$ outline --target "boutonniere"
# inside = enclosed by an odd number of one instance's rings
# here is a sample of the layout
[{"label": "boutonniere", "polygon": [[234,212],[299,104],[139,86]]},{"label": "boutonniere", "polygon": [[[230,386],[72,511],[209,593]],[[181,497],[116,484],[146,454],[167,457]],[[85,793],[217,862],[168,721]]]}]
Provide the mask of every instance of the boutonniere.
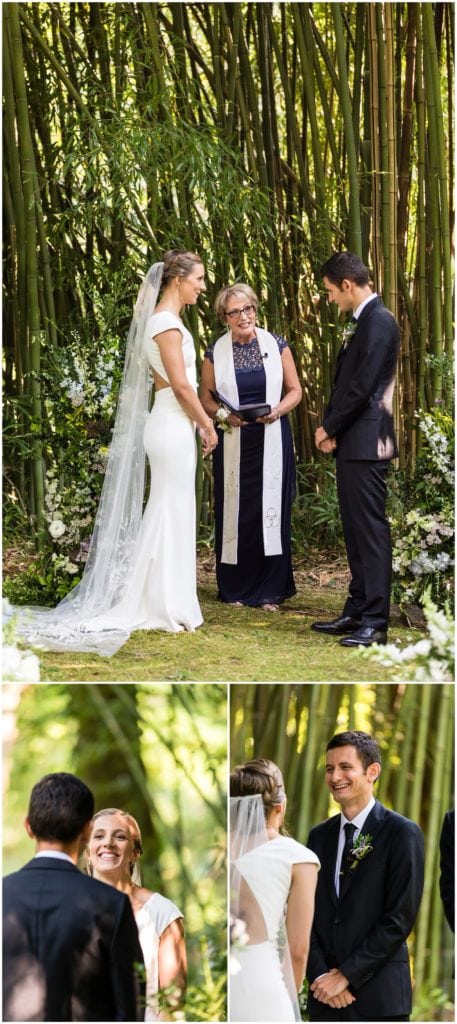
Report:
[{"label": "boutonniere", "polygon": [[357,321],[351,321],[344,325],[341,332],[341,337],[344,350],[348,347],[357,329],[358,324]]},{"label": "boutonniere", "polygon": [[352,862],[349,866],[350,869],[355,869],[359,862],[367,856],[373,849],[371,842],[373,836],[366,834],[359,833],[358,837],[356,838],[350,851],[350,856],[354,858]]}]

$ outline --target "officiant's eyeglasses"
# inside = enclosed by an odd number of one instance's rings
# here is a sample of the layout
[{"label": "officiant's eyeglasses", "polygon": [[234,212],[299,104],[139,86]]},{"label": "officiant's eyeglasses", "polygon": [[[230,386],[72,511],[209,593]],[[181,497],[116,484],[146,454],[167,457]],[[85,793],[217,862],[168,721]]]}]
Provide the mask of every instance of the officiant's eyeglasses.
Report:
[{"label": "officiant's eyeglasses", "polygon": [[254,307],[251,303],[239,309],[235,309],[226,312],[226,316],[232,319],[236,320],[240,318],[242,314],[249,315],[254,311]]}]

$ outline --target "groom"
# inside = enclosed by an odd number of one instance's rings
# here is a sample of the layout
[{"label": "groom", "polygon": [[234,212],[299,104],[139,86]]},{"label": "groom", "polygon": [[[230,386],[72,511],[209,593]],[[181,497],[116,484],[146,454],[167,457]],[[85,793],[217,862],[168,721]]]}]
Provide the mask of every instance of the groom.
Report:
[{"label": "groom", "polygon": [[134,917],[128,897],[111,886],[91,879],[77,870],[78,853],[87,845],[94,808],[94,797],[83,781],[68,772],[45,775],[33,788],[25,824],[29,836],[36,841],[36,856],[22,869],[4,878],[3,914],[3,1021],[138,1021],[144,1019],[144,1009],[140,1005],[140,989],[133,964],[144,964]]},{"label": "groom", "polygon": [[381,771],[381,758],[377,742],[362,731],[349,731],[335,735],[326,746],[326,782],[333,797],[340,805],[342,812],[311,829],[307,844],[318,856],[321,862],[307,973],[310,986],[308,1006],[311,1021],[408,1021],[411,1008],[411,983],[406,940],[413,926],[423,889],[424,847],[422,832],[415,823],[385,808],[373,797],[373,787]]},{"label": "groom", "polygon": [[335,451],[338,499],[351,578],[348,597],[341,614],[334,620],[313,623],[314,630],[336,636],[343,634],[340,644],[346,647],[370,646],[374,643],[386,643],[389,614],[392,562],[390,530],[385,511],[387,476],[390,460],[398,454],[393,423],[392,405],[395,371],[400,342],[399,328],[393,316],[370,287],[368,270],[360,258],[348,251],[332,254],[320,269],[330,303],[334,302],[342,313],[352,313],[352,319],[343,332],[344,342],[338,356],[333,387],[323,420],[315,435],[316,446],[323,452]]}]

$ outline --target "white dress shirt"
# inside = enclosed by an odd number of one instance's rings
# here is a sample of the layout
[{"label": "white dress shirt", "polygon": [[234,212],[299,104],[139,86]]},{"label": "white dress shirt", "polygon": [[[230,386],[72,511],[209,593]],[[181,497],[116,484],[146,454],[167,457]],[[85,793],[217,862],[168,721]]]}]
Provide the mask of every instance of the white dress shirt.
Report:
[{"label": "white dress shirt", "polygon": [[335,887],[337,895],[339,895],[341,861],[346,838],[346,834],[344,830],[345,823],[349,823],[356,826],[353,838],[354,842],[360,833],[369,814],[375,804],[375,799],[373,795],[367,805],[351,820],[347,819],[343,813],[340,814],[340,827],[335,870]]},{"label": "white dress shirt", "polygon": [[68,861],[74,865],[74,861],[69,855],[62,851],[58,851],[53,849],[43,850],[36,853],[34,859],[44,857],[64,860]]},{"label": "white dress shirt", "polygon": [[373,300],[377,296],[377,292],[373,292],[365,298],[353,312],[353,317],[357,320],[362,312],[366,305]]}]

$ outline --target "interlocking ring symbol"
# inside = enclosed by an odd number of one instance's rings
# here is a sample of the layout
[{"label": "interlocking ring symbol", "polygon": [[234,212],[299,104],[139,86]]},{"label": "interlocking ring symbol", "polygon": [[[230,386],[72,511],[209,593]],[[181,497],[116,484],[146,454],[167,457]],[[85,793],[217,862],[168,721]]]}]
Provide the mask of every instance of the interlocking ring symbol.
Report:
[{"label": "interlocking ring symbol", "polygon": [[266,528],[271,528],[278,527],[280,523],[280,520],[278,515],[273,507],[271,507],[266,511],[265,518],[265,524]]}]

